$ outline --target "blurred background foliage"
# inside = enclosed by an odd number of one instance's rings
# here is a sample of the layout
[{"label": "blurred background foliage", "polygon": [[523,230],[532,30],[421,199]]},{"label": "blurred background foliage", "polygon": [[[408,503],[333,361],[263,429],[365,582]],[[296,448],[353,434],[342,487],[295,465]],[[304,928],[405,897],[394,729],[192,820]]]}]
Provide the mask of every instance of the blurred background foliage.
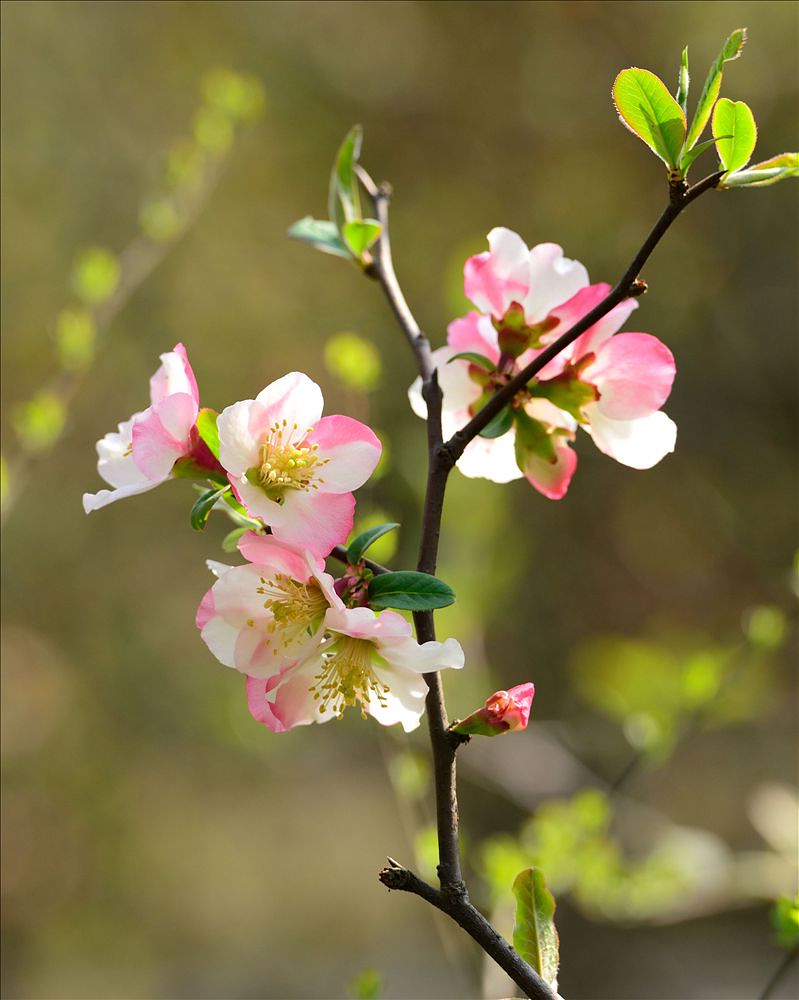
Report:
[{"label": "blurred background foliage", "polygon": [[[359,494],[358,526],[400,520],[374,558],[412,565],[422,492],[423,428],[405,403],[414,363],[376,289],[351,266],[284,238],[288,225],[306,214],[323,215],[331,156],[354,121],[365,126],[364,166],[393,183],[392,233],[398,276],[435,346],[453,317],[466,311],[460,268],[494,225],[511,225],[531,244],[553,239],[588,266],[593,281],[617,278],[659,211],[664,195],[660,166],[615,119],[608,91],[619,68],[644,65],[671,81],[682,45],[689,43],[696,88],[727,32],[745,23],[751,38],[741,59],[727,68],[722,92],[754,107],[764,154],[796,147],[796,10],[784,3],[60,3],[8,1],[3,7],[3,466],[5,499],[3,679],[3,995],[14,998],[509,996],[509,988],[455,929],[414,898],[388,897],[374,877],[386,854],[429,867],[432,817],[424,730],[406,738],[357,719],[276,737],[249,720],[240,679],[214,662],[192,625],[195,607],[210,582],[202,560],[220,557],[223,518],[197,536],[187,527],[192,490],[179,482],[85,518],[79,495],[98,488],[93,442],[144,403],[158,353],[185,342],[206,404],[219,408],[298,368],[323,384],[328,409],[372,422],[387,446],[378,476]],[[510,739],[473,742],[460,755],[465,851],[475,896],[510,933],[509,885],[520,867],[542,866],[558,899],[562,994],[571,998],[754,997],[778,965],[796,913],[796,680],[791,652],[795,644],[796,192],[790,183],[762,191],[708,194],[681,218],[644,272],[651,286],[632,324],[664,339],[677,355],[678,379],[666,409],[680,427],[679,451],[647,474],[622,468],[580,441],[580,469],[565,500],[549,503],[522,483],[504,487],[452,477],[439,570],[460,599],[439,615],[441,636],[456,635],[467,649],[468,669],[446,682],[451,715],[464,716],[496,688],[532,679],[538,688],[530,729]],[[789,972],[774,995],[793,995]]]}]

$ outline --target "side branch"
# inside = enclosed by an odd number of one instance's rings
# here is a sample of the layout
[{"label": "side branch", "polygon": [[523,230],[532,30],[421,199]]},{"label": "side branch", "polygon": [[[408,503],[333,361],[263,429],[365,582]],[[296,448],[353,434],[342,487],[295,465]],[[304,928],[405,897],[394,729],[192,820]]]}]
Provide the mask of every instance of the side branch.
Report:
[{"label": "side branch", "polygon": [[430,885],[412,872],[389,859],[389,866],[379,872],[380,882],[390,889],[408,892],[419,896],[446,914],[462,927],[532,1000],[555,1000],[555,994],[545,982],[494,929],[481,913],[469,901],[467,895],[453,896]]},{"label": "side branch", "polygon": [[719,171],[707,177],[686,191],[680,188],[673,189],[669,203],[664,210],[625,273],[616,285],[600,303],[534,359],[531,363],[499,390],[466,425],[457,432],[444,446],[455,462],[460,457],[465,448],[514,397],[534,377],[555,357],[595,323],[623,300],[644,290],[645,286],[636,287],[640,270],[671,225],[684,208],[703,193],[716,187],[722,175]]},{"label": "side branch", "polygon": [[413,315],[403,294],[395,274],[388,231],[388,210],[391,193],[390,185],[385,183],[378,185],[359,164],[356,168],[358,178],[372,201],[376,219],[381,224],[381,233],[376,246],[372,262],[365,271],[377,280],[383,289],[392,310],[410,345],[416,356],[419,373],[423,382],[429,382],[434,369],[431,359],[430,345]]}]

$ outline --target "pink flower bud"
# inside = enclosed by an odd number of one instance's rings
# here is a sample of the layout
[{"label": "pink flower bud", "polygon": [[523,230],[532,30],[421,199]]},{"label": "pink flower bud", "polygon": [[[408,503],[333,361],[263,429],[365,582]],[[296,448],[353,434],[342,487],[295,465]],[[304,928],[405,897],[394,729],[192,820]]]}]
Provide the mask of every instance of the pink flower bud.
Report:
[{"label": "pink flower bud", "polygon": [[534,685],[528,682],[509,689],[497,691],[486,700],[484,707],[476,711],[460,722],[450,727],[453,732],[463,735],[477,735],[494,736],[507,732],[526,728],[535,691]]}]

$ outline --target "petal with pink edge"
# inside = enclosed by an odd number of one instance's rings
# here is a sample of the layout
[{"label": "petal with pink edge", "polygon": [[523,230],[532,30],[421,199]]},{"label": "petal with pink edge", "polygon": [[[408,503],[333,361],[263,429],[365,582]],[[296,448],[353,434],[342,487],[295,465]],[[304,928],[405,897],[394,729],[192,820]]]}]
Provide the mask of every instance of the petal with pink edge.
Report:
[{"label": "petal with pink edge", "polygon": [[496,364],[500,356],[498,344],[498,335],[489,316],[471,310],[469,313],[452,321],[447,328],[447,343],[454,353],[460,353],[470,351],[483,354]]},{"label": "petal with pink edge", "polygon": [[320,419],[305,440],[305,444],[317,445],[320,462],[320,474],[315,478],[325,492],[334,493],[350,492],[363,485],[372,473],[380,457],[382,446],[379,440],[370,428],[359,421],[343,415],[332,415]]},{"label": "petal with pink edge", "polygon": [[590,353],[595,352],[619,330],[639,304],[637,300],[629,298],[624,300],[612,309],[577,338],[572,347],[572,359],[575,363]]},{"label": "petal with pink edge", "polygon": [[160,403],[169,396],[176,393],[184,393],[190,395],[199,407],[199,395],[196,380],[192,370],[183,344],[179,342],[172,351],[160,355],[161,365],[150,380],[151,403],[156,404]]},{"label": "petal with pink edge", "polygon": [[647,469],[652,467],[668,454],[674,451],[677,431],[676,424],[664,413],[660,411],[638,419],[626,421],[608,419],[599,409],[599,404],[593,404],[586,411],[590,418],[590,425],[586,427],[599,450],[626,466],[637,469]]},{"label": "petal with pink edge", "polygon": [[567,301],[579,290],[588,284],[588,275],[586,269],[580,262],[564,257],[561,246],[551,243],[544,243],[531,248],[529,256],[529,290],[526,296],[521,300],[528,323],[540,322],[559,305]]},{"label": "petal with pink edge", "polygon": [[[309,576],[309,566],[303,549],[278,540],[272,535],[264,535],[249,531],[241,538],[237,546],[242,555],[250,562],[271,567],[298,580],[305,581]],[[324,559],[315,558],[316,569],[324,569]]]},{"label": "petal with pink edge", "polygon": [[272,383],[259,393],[255,400],[265,408],[267,424],[285,420],[290,427],[296,424],[301,432],[305,432],[320,419],[323,409],[323,397],[320,387],[307,376],[299,372],[291,372]]},{"label": "petal with pink edge", "polygon": [[276,538],[308,549],[316,556],[326,556],[335,545],[343,543],[352,530],[355,499],[352,493],[325,493],[292,491],[286,496],[282,505],[273,504],[279,513],[276,519],[273,513],[271,525]]},{"label": "petal with pink edge", "polygon": [[653,336],[643,333],[623,333],[609,339],[598,350],[595,360],[582,371],[581,378],[594,384],[600,392],[600,398],[596,404],[603,415],[612,420],[634,420],[658,410],[669,396],[676,371],[673,355],[666,345]]},{"label": "petal with pink edge", "polygon": [[190,395],[180,393],[169,396],[161,403],[147,411],[134,423],[132,431],[132,456],[136,465],[148,478],[162,480],[168,477],[176,460],[187,454],[189,447],[189,435],[197,415],[196,403]]},{"label": "petal with pink edge", "polygon": [[247,706],[252,717],[258,722],[266,726],[274,732],[285,732],[287,727],[274,715],[273,706],[266,696],[266,682],[262,679],[247,677],[246,684]]},{"label": "petal with pink edge", "polygon": [[556,461],[553,463],[531,452],[526,452],[524,460],[524,475],[537,491],[549,499],[558,500],[566,494],[577,464],[577,455],[561,437],[553,434],[553,443],[555,447]]}]

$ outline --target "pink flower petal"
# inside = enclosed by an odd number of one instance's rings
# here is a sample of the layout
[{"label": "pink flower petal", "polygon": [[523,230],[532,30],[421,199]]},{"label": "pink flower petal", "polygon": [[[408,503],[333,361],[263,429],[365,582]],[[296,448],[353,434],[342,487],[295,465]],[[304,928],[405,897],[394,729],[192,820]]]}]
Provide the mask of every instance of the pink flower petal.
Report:
[{"label": "pink flower petal", "polygon": [[581,378],[596,385],[601,395],[597,405],[604,416],[613,420],[631,420],[645,416],[659,409],[669,396],[676,371],[673,355],[669,349],[655,337],[644,333],[623,333],[609,339],[598,350],[595,361],[583,370]]},{"label": "pink flower petal", "polygon": [[[281,572],[298,580],[305,581],[310,575],[308,563],[302,549],[280,541],[272,535],[264,535],[249,531],[241,538],[237,547],[244,557],[252,563],[272,568],[277,572]],[[324,570],[324,559],[316,558],[316,565],[319,570]]]},{"label": "pink flower petal", "polygon": [[318,457],[324,464],[315,480],[326,493],[339,493],[350,492],[362,486],[372,473],[380,457],[382,445],[371,429],[364,424],[347,416],[333,415],[319,419],[306,439],[304,445],[318,445]]},{"label": "pink flower petal", "polygon": [[184,393],[190,395],[199,406],[199,396],[196,380],[188,360],[184,346],[179,343],[173,350],[159,356],[162,364],[150,380],[151,403],[156,404],[163,402],[167,397],[176,393]]},{"label": "pink flower petal", "polygon": [[525,456],[524,476],[543,496],[554,500],[561,499],[567,491],[577,464],[577,455],[560,436],[553,436],[557,461],[553,463],[537,455],[528,452]]},{"label": "pink flower petal", "polygon": [[137,467],[151,480],[163,481],[169,474],[176,460],[187,453],[189,446],[188,436],[197,416],[196,403],[190,395],[179,393],[167,397],[164,401],[148,410],[134,423],[132,430],[132,456]]},{"label": "pink flower petal", "polygon": [[275,536],[279,539],[310,550],[315,556],[326,556],[335,545],[344,543],[352,529],[355,500],[352,493],[331,494],[315,492],[288,491],[282,505],[272,504],[277,510],[277,518],[273,515],[270,522]]},{"label": "pink flower petal", "polygon": [[533,324],[541,321],[558,306],[570,299],[577,291],[588,284],[588,275],[584,266],[578,261],[565,258],[561,247],[552,243],[544,243],[533,247],[529,254],[529,290],[526,296],[521,300],[528,323]]}]

